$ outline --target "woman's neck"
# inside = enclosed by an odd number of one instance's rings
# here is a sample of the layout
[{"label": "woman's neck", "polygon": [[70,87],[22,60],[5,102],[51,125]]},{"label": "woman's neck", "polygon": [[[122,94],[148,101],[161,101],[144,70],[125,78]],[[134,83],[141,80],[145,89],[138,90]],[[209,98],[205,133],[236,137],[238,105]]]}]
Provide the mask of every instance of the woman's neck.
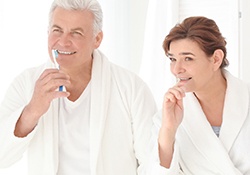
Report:
[{"label": "woman's neck", "polygon": [[221,126],[222,122],[223,111],[224,107],[224,103],[227,85],[226,80],[222,75],[221,78],[214,82],[212,84],[209,88],[208,90],[200,92],[194,93],[200,104],[207,119],[212,126]]}]

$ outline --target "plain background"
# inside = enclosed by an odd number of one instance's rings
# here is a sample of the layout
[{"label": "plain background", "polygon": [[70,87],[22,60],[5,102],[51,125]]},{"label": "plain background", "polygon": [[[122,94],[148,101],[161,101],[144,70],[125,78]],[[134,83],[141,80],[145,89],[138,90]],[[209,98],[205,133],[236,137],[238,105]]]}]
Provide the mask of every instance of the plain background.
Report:
[{"label": "plain background", "polygon": [[[172,3],[168,0],[100,0],[104,14],[104,39],[101,48],[104,53],[109,57],[111,61],[128,69],[138,74],[148,83],[157,99],[161,97],[161,91],[154,89],[154,85],[161,86],[161,84],[155,83],[150,80],[145,72],[153,75],[153,79],[160,77],[159,73],[154,71],[159,68],[147,62],[146,57],[149,53],[149,49],[145,49],[147,45],[152,46],[156,43],[151,41],[147,37],[157,35],[158,28],[149,19],[149,12],[154,7],[157,9],[160,3]],[[47,48],[47,22],[49,9],[51,0],[39,1],[28,0],[24,1],[12,0],[2,0],[0,6],[0,58],[1,62],[0,67],[0,76],[1,80],[0,93],[0,100],[2,100],[6,90],[13,79],[16,76],[26,68],[36,66],[42,63],[48,59]],[[227,31],[236,31],[226,34],[228,38],[235,38],[231,42],[233,46],[229,49],[234,56],[234,60],[230,67],[234,75],[250,83],[250,69],[249,71],[250,59],[249,46],[248,42],[250,38],[250,9],[250,1],[246,0],[211,0],[208,2],[213,3],[225,2],[235,4],[231,14],[232,15],[225,19],[225,22],[229,21],[230,28]],[[200,0],[175,0],[174,3],[178,2],[178,6],[186,9],[180,9],[177,17],[180,21],[184,17],[193,13],[189,11],[193,8],[199,10],[194,5],[199,6]],[[9,168],[0,170],[0,175],[12,175],[16,174],[23,175],[27,174],[26,160],[25,155],[23,159]],[[215,16],[225,13],[224,8],[220,8],[213,12]],[[152,16],[153,20],[162,18],[163,16]],[[167,22],[163,20],[159,22],[158,27]],[[154,62],[158,62],[156,57],[150,57]],[[209,8],[208,8],[200,14],[208,12]],[[166,6],[166,10],[170,11],[175,9],[168,9]],[[151,52],[157,52],[153,48]],[[161,56],[165,59],[165,54]],[[233,21],[228,19],[234,19]]]}]

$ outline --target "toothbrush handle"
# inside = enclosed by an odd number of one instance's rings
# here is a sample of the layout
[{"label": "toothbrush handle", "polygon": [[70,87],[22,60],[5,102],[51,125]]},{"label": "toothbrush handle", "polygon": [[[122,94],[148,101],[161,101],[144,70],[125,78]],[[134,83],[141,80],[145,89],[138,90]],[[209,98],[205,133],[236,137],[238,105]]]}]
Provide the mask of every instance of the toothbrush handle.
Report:
[{"label": "toothbrush handle", "polygon": [[63,85],[59,86],[59,91],[63,91],[63,86],[61,86]]},{"label": "toothbrush handle", "polygon": [[[63,85],[59,86],[59,91],[63,91],[63,86],[61,86]],[[60,66],[58,66],[58,71],[60,68]]]},{"label": "toothbrush handle", "polygon": [[[58,54],[57,50],[52,50],[53,59],[55,67],[56,67],[59,71],[60,67],[56,60],[58,58]],[[59,91],[63,91],[63,86],[61,86],[63,85],[59,86]]]}]

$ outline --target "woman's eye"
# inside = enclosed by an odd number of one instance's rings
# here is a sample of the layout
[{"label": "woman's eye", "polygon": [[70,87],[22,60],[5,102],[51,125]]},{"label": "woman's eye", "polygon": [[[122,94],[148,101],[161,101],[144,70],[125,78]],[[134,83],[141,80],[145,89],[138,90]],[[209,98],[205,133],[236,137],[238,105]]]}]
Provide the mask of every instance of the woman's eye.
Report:
[{"label": "woman's eye", "polygon": [[176,59],[172,57],[169,57],[169,60],[172,62],[176,61]]},{"label": "woman's eye", "polygon": [[193,59],[189,57],[185,57],[186,62],[187,61],[189,61],[193,60]]}]

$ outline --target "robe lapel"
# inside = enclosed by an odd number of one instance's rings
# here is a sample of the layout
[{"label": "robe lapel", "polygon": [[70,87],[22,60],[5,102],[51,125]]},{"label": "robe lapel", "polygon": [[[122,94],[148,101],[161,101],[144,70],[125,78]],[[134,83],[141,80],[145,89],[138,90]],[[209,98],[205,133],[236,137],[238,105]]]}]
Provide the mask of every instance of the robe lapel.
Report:
[{"label": "robe lapel", "polygon": [[[41,127],[42,133],[39,132],[39,135],[36,137],[40,137],[38,140],[39,144],[44,145],[43,150],[39,151],[43,151],[43,155],[42,159],[44,159],[40,162],[45,162],[43,170],[45,171],[39,173],[49,175],[54,175],[56,174],[58,170],[59,158],[59,129],[58,120],[59,120],[58,116],[60,108],[59,105],[59,100],[61,99],[54,99],[51,103],[51,105],[47,112],[46,112],[42,118],[40,118],[39,122],[37,127]],[[44,69],[53,67],[53,63],[49,60],[44,68]],[[40,71],[38,75],[37,73],[37,79],[40,75]]]},{"label": "robe lapel", "polygon": [[44,169],[43,167],[44,172],[41,172],[42,174],[53,175],[57,173],[59,160],[59,152],[58,148],[59,144],[59,137],[58,116],[58,110],[60,110],[59,105],[59,99],[56,99],[52,101],[51,106],[45,115],[40,119],[38,127],[42,127],[43,132],[42,135],[37,136],[42,138],[44,138],[40,140],[43,141],[39,144],[44,145],[43,154],[43,161],[41,162],[46,162],[44,165]]},{"label": "robe lapel", "polygon": [[248,111],[249,105],[249,98],[248,100],[249,95],[248,88],[246,85],[242,84],[242,82],[237,79],[233,77],[227,72],[225,72],[225,75],[227,79],[228,88],[227,89],[224,107],[223,116],[223,123],[221,128],[220,139],[223,143],[224,147],[226,148],[227,152],[229,152],[238,134],[246,119]]},{"label": "robe lapel", "polygon": [[94,53],[91,82],[91,99],[90,122],[90,158],[91,174],[96,175],[99,170],[98,167],[102,166],[98,164],[98,159],[99,159],[102,140],[104,131],[108,108],[110,95],[111,74],[110,69],[110,64],[106,59],[100,52],[96,50]]},{"label": "robe lapel", "polygon": [[208,166],[216,169],[215,172],[220,172],[223,174],[231,174],[234,170],[234,166],[226,150],[221,142],[218,138],[214,133],[211,126],[207,120],[200,106],[198,101],[194,95],[191,93],[186,95],[184,105],[184,118],[182,124],[182,126],[190,139],[198,151],[206,161]]}]

